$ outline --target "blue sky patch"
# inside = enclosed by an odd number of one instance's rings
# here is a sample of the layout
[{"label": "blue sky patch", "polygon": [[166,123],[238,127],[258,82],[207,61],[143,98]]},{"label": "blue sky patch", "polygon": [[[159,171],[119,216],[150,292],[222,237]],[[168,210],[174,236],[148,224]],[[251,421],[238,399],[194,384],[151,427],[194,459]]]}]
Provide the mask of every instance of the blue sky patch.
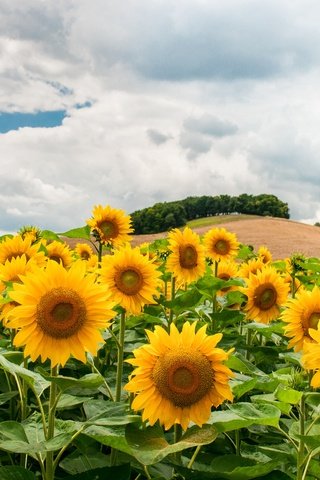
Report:
[{"label": "blue sky patch", "polygon": [[17,130],[22,127],[43,128],[49,128],[58,126],[62,125],[62,122],[66,115],[66,110],[57,110],[55,111],[42,111],[34,113],[22,113],[18,112],[16,113],[0,112],[0,133],[6,133],[12,130]]}]

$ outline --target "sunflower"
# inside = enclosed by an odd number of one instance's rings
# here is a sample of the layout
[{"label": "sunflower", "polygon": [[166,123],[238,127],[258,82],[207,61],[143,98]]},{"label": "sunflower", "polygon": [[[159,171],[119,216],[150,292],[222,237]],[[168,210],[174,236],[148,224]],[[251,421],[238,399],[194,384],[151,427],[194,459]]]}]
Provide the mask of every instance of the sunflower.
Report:
[{"label": "sunflower", "polygon": [[120,209],[116,209],[109,206],[108,205],[104,207],[100,205],[96,205],[93,210],[93,217],[86,222],[91,228],[92,234],[103,244],[110,244],[116,248],[131,240],[129,234],[133,232],[133,228],[131,226],[131,220],[130,216],[126,215],[124,211]]},{"label": "sunflower", "polygon": [[75,253],[76,253],[77,257],[83,260],[89,260],[90,257],[94,254],[93,250],[89,244],[85,243],[77,243],[74,249]]},{"label": "sunflower", "polygon": [[[218,263],[217,268],[217,278],[227,281],[236,277],[239,277],[238,270],[238,265],[235,261],[231,260],[222,260]],[[217,292],[218,295],[224,295],[228,292],[230,291],[234,291],[238,290],[238,286],[229,286],[231,287],[226,287],[222,289]]]},{"label": "sunflower", "polygon": [[250,273],[251,274],[256,274],[258,270],[261,270],[266,266],[260,258],[253,258],[251,259],[250,259],[246,262],[244,262],[240,265],[238,275],[242,278],[249,278]]},{"label": "sunflower", "polygon": [[288,345],[289,348],[293,347],[295,351],[299,351],[304,348],[305,342],[313,342],[309,329],[316,329],[320,319],[320,290],[318,286],[314,286],[311,292],[302,288],[296,294],[295,298],[290,298],[285,305],[285,310],[281,313],[281,318],[286,324],[284,331],[285,335],[291,339]]},{"label": "sunflower", "polygon": [[225,228],[213,228],[207,232],[204,236],[203,241],[206,251],[206,253],[212,260],[219,261],[223,259],[230,259],[236,257],[238,253],[239,249],[239,243],[235,234],[227,231]]},{"label": "sunflower", "polygon": [[23,284],[14,284],[13,289],[10,293],[10,298],[20,305],[11,310],[8,327],[19,329],[14,338],[14,345],[18,347],[25,346],[24,355],[34,361],[40,356],[42,361],[50,358],[52,367],[59,364],[63,366],[71,355],[81,361],[86,363],[86,351],[95,356],[103,340],[100,330],[109,326],[108,321],[117,313],[111,309],[114,305],[104,288],[95,282],[95,275],[85,275],[86,269],[85,263],[79,260],[73,263],[69,270],[52,260],[48,260],[46,268],[37,270],[22,277]]},{"label": "sunflower", "polygon": [[46,250],[46,256],[50,259],[62,264],[65,268],[69,267],[73,261],[72,256],[72,252],[68,245],[62,242],[55,240],[45,246]]},{"label": "sunflower", "polygon": [[43,251],[39,251],[39,244],[32,244],[32,239],[29,237],[23,238],[18,235],[11,238],[9,237],[4,239],[0,244],[0,263],[4,263],[8,260],[25,255],[28,261],[31,258],[40,266],[44,265],[45,261],[45,256]]},{"label": "sunflower", "polygon": [[223,334],[207,335],[205,325],[195,332],[196,322],[190,324],[186,321],[180,334],[175,324],[171,324],[169,333],[162,327],[156,326],[154,332],[146,331],[150,344],[144,345],[133,351],[135,357],[126,361],[136,367],[132,374],[131,379],[124,388],[128,391],[136,394],[132,404],[134,411],[143,410],[142,420],[154,425],[157,420],[167,429],[176,423],[181,425],[184,430],[188,427],[190,420],[200,426],[208,421],[212,406],[217,407],[226,400],[232,401],[233,397],[228,383],[233,374],[223,363],[231,352],[227,353],[216,346]]},{"label": "sunflower", "polygon": [[40,229],[38,227],[30,225],[26,225],[26,226],[21,227],[18,233],[22,238],[26,238],[26,237],[30,238],[32,243],[34,243],[40,240],[42,233]]},{"label": "sunflower", "polygon": [[151,262],[148,258],[141,254],[138,247],[132,248],[129,244],[115,251],[114,255],[105,255],[102,259],[100,272],[100,281],[110,293],[116,303],[123,307],[127,312],[138,315],[145,304],[154,303],[154,297],[159,295],[158,287],[159,285],[159,278],[161,274],[157,269],[155,264]]},{"label": "sunflower", "polygon": [[310,327],[309,332],[311,342],[305,342],[303,348],[303,353],[301,361],[304,368],[313,372],[313,375],[311,381],[311,387],[315,388],[319,388],[320,384],[320,367],[319,369],[320,362],[320,331]]},{"label": "sunflower", "polygon": [[168,235],[168,247],[171,252],[167,259],[166,267],[168,271],[172,272],[178,282],[183,283],[185,282],[190,283],[201,277],[205,272],[206,267],[204,249],[200,242],[200,237],[187,226],[182,232],[178,229],[173,229]]},{"label": "sunflower", "polygon": [[260,246],[257,252],[258,258],[260,258],[263,263],[266,264],[270,263],[272,260],[272,255],[269,249],[265,246]]},{"label": "sunflower", "polygon": [[35,262],[32,257],[29,261],[24,253],[20,256],[14,257],[10,260],[6,260],[4,264],[0,264],[0,281],[5,283],[10,282],[21,282],[20,277],[21,275],[25,275],[29,272],[33,271],[37,266],[36,262]]},{"label": "sunflower", "polygon": [[255,275],[251,273],[247,281],[247,286],[239,289],[247,296],[247,302],[244,308],[248,319],[257,321],[257,322],[266,324],[275,319],[279,316],[281,306],[286,302],[289,290],[289,286],[273,267],[269,266],[265,266],[263,270],[259,270]]}]

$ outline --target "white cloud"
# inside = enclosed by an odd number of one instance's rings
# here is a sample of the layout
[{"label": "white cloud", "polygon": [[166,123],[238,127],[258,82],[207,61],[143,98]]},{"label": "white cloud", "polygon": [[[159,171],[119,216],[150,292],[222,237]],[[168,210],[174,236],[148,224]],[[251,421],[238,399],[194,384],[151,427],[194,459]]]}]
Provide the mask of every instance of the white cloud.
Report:
[{"label": "white cloud", "polygon": [[[61,126],[49,129],[25,128],[0,135],[1,163],[0,190],[0,229],[12,231],[24,224],[32,224],[61,231],[84,224],[95,204],[99,203],[125,209],[129,213],[157,202],[181,199],[191,195],[228,195],[272,193],[288,203],[293,219],[320,219],[318,150],[320,56],[316,48],[320,35],[316,20],[320,7],[316,0],[260,3],[254,0],[220,2],[187,0],[182,4],[171,0],[122,2],[76,0],[51,2],[3,0],[0,6],[0,21],[3,26],[0,37],[0,111],[33,112],[39,110],[67,109],[68,115]],[[91,107],[79,109],[75,105],[89,102]]]}]

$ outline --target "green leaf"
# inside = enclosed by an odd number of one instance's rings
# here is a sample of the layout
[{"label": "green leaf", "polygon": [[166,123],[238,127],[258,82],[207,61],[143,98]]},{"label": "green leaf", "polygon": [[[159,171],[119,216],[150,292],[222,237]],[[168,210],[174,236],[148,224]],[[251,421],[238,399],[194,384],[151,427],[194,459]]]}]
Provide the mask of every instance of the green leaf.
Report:
[{"label": "green leaf", "polygon": [[69,238],[80,238],[90,240],[91,238],[90,234],[90,230],[91,230],[89,225],[88,225],[81,227],[72,229],[62,233],[58,233],[59,236],[61,236]]},{"label": "green leaf", "polygon": [[36,478],[34,473],[22,467],[16,466],[2,466],[4,467],[0,467],[0,476],[1,480],[35,480]]},{"label": "green leaf", "polygon": [[212,412],[210,416],[209,423],[213,425],[219,432],[226,432],[248,427],[248,426],[252,425],[253,421],[242,417],[231,411],[227,410],[219,411]]},{"label": "green leaf", "polygon": [[3,369],[7,372],[12,374],[16,374],[20,377],[24,379],[27,384],[36,392],[40,397],[44,390],[50,386],[50,382],[44,379],[40,374],[27,369],[16,364],[11,362],[5,358],[5,356],[0,354],[0,364]]},{"label": "green leaf", "polygon": [[90,373],[80,378],[76,378],[59,375],[54,377],[47,375],[46,378],[59,386],[60,390],[64,392],[69,389],[73,388],[86,389],[94,390],[99,388],[104,382],[104,377],[100,374],[94,373]]},{"label": "green leaf", "polygon": [[234,379],[230,382],[231,384],[232,391],[234,395],[237,399],[241,398],[243,395],[253,390],[257,382],[257,378],[252,378],[239,374],[238,374],[235,379]]},{"label": "green leaf", "polygon": [[57,405],[57,409],[63,409],[73,407],[81,404],[88,400],[88,396],[78,396],[67,394],[62,394],[59,400]]},{"label": "green leaf", "polygon": [[247,360],[244,356],[237,352],[229,356],[229,359],[224,363],[231,369],[237,371],[244,374],[253,374],[258,375],[265,376],[265,373],[257,368],[257,367]]},{"label": "green leaf", "polygon": [[275,392],[275,398],[280,401],[295,405],[299,404],[300,401],[303,394],[303,392],[298,391],[291,388],[285,385],[279,384]]},{"label": "green leaf", "polygon": [[73,475],[97,468],[100,468],[108,466],[110,461],[108,456],[100,451],[90,452],[84,454],[76,450],[66,457],[59,463],[59,467],[66,471],[68,474]]},{"label": "green leaf", "polygon": [[173,300],[164,302],[165,306],[169,308],[171,308],[175,311],[179,311],[192,308],[196,306],[199,302],[202,297],[202,295],[199,291],[194,288],[193,289],[187,290],[187,291],[177,295]]},{"label": "green leaf", "polygon": [[42,230],[41,233],[41,237],[44,239],[50,240],[54,240],[62,242],[61,238],[54,232],[50,230]]},{"label": "green leaf", "polygon": [[281,412],[278,408],[273,405],[263,404],[253,404],[244,402],[240,402],[233,405],[228,405],[228,407],[231,411],[239,416],[248,420],[252,420],[254,424],[261,425],[266,425],[276,427],[278,427],[280,416],[281,418]]},{"label": "green leaf", "polygon": [[89,425],[115,426],[120,425],[125,425],[129,423],[140,421],[141,417],[137,415],[128,414],[128,410],[126,405],[122,403],[108,402],[104,400],[97,399],[87,401],[83,405],[84,411],[88,420],[85,422]]},{"label": "green leaf", "polygon": [[169,444],[165,438],[162,429],[158,426],[144,428],[140,428],[135,424],[131,424],[126,427],[126,437],[128,444],[132,449],[131,454],[141,463],[145,465],[149,465],[157,463],[170,454],[182,451],[186,449],[211,443],[216,439],[218,432],[212,425],[205,425],[202,427],[193,426],[189,428],[179,441],[173,444]]},{"label": "green leaf", "polygon": [[282,413],[286,415],[289,415],[292,409],[292,407],[289,403],[278,401],[276,400],[274,393],[268,394],[254,395],[250,397],[252,403],[267,403],[271,404],[275,406],[280,409]]},{"label": "green leaf", "polygon": [[280,462],[268,461],[264,463],[256,462],[253,460],[239,456],[230,454],[216,457],[209,465],[198,461],[194,463],[191,471],[182,467],[175,467],[178,472],[181,472],[185,479],[189,480],[210,480],[215,479],[220,480],[224,479],[231,480],[256,480],[261,478],[273,471],[279,466]]},{"label": "green leaf", "polygon": [[11,391],[9,392],[8,392],[0,394],[0,405],[2,405],[6,403],[14,397],[18,395],[18,391]]},{"label": "green leaf", "polygon": [[122,465],[111,467],[96,468],[92,470],[89,470],[79,474],[70,476],[64,477],[64,480],[104,480],[108,479],[125,480],[130,480],[131,473],[130,464],[125,464],[127,465]]}]

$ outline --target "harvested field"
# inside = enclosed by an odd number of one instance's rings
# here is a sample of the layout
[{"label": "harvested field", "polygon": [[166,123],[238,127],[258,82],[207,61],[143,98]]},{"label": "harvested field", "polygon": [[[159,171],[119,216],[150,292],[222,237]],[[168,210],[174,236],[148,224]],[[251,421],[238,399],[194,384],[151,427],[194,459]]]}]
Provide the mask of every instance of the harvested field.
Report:
[{"label": "harvested field", "polygon": [[[259,218],[255,218],[228,222],[227,219],[225,222],[210,226],[196,228],[192,229],[201,235],[213,227],[223,227],[236,234],[239,241],[244,244],[251,245],[256,249],[260,246],[264,245],[268,247],[272,254],[274,260],[285,258],[290,256],[295,253],[301,253],[308,257],[320,257],[320,227],[285,219],[264,217]],[[151,242],[156,239],[166,237],[167,232],[156,234],[133,236],[132,245],[138,245],[144,242]]]}]

